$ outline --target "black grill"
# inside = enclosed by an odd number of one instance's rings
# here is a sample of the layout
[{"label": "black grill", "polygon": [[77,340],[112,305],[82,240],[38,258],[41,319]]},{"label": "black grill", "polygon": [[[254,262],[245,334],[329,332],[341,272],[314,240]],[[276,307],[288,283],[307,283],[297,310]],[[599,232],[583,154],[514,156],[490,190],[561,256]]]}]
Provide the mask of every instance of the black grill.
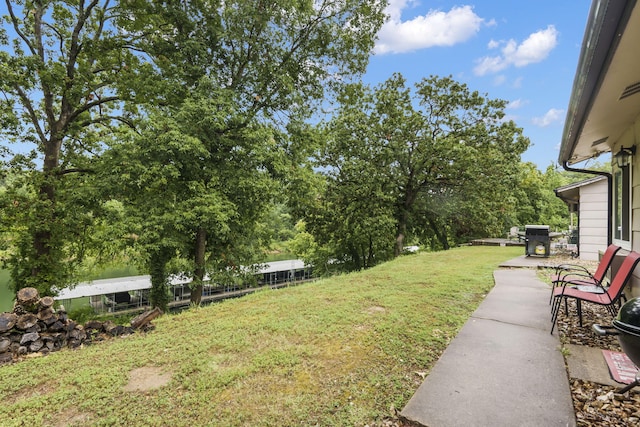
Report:
[{"label": "black grill", "polygon": [[550,253],[550,247],[549,226],[545,225],[526,225],[525,230],[525,255],[528,256],[532,255],[548,257]]}]

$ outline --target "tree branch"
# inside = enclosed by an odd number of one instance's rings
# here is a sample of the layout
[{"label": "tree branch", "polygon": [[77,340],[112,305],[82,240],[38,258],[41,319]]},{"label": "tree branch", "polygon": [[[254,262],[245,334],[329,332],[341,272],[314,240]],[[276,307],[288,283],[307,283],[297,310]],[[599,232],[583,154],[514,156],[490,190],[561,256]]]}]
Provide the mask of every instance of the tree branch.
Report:
[{"label": "tree branch", "polygon": [[36,56],[37,54],[36,50],[24,33],[20,29],[18,20],[15,15],[10,0],[5,0],[5,2],[11,18],[14,30],[28,47],[32,54],[32,55]]},{"label": "tree branch", "polygon": [[65,125],[66,126],[74,120],[81,114],[89,110],[94,107],[107,103],[120,100],[120,97],[116,96],[109,97],[101,97],[94,101],[88,103],[79,108],[70,114]]},{"label": "tree branch", "polygon": [[73,29],[68,55],[68,61],[66,65],[66,73],[67,77],[65,85],[65,94],[61,101],[61,118],[64,122],[63,128],[71,121],[70,116],[74,115],[71,111],[72,107],[66,94],[70,91],[74,83],[75,72],[75,68],[78,56],[82,49],[82,45],[79,41],[79,36],[86,23],[86,22],[92,11],[98,2],[98,0],[93,0],[85,10],[84,5],[84,1],[81,1],[79,5],[79,11],[77,21]]},{"label": "tree branch", "polygon": [[29,98],[23,88],[16,84],[14,87],[18,94],[22,102],[22,104],[28,112],[31,121],[41,141],[41,143],[45,144],[47,140],[46,136],[40,125],[38,120],[37,115]]},{"label": "tree branch", "polygon": [[67,174],[76,173],[91,173],[91,174],[95,173],[95,170],[90,169],[78,168],[70,168],[68,169],[62,170],[57,172],[57,175],[62,176]]},{"label": "tree branch", "polygon": [[79,126],[86,127],[93,124],[104,124],[110,121],[118,121],[128,126],[132,129],[137,129],[133,121],[121,116],[101,116],[98,118],[81,122]]}]

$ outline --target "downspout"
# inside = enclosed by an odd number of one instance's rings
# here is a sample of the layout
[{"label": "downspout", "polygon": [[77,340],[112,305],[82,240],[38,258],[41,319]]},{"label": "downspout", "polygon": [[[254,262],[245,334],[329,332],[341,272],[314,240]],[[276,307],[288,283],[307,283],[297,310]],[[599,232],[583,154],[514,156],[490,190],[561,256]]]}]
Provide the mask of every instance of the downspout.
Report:
[{"label": "downspout", "polygon": [[613,227],[612,223],[613,217],[613,177],[611,173],[600,171],[582,169],[572,168],[569,166],[567,161],[563,162],[563,167],[566,171],[573,172],[604,176],[607,178],[607,183],[608,189],[607,196],[607,219],[608,217],[607,225],[608,229],[607,234],[607,244],[608,246],[612,244],[612,237]]}]

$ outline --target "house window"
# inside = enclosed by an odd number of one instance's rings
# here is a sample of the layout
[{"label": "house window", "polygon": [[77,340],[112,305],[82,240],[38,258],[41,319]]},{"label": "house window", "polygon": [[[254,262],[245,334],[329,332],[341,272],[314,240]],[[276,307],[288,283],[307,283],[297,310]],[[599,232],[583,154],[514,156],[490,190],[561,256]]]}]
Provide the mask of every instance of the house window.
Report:
[{"label": "house window", "polygon": [[629,246],[631,235],[630,231],[631,227],[631,170],[630,166],[624,166],[616,170],[614,174],[614,236],[614,240],[620,243],[628,243],[623,246]]}]

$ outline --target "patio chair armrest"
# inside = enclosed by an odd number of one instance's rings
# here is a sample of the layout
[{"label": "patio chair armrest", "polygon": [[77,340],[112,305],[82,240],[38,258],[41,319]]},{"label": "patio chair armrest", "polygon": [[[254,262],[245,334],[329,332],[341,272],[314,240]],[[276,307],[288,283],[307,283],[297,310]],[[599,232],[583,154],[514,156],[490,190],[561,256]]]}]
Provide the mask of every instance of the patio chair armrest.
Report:
[{"label": "patio chair armrest", "polygon": [[[555,287],[559,287],[562,286],[562,294],[564,294],[564,290],[568,287],[571,288],[583,286],[599,288],[603,291],[600,293],[606,293],[607,288],[603,282],[597,280],[591,276],[578,275],[572,278],[568,278],[564,280],[555,282]],[[582,280],[584,280],[580,278],[589,278],[594,281],[590,283],[579,282]]]},{"label": "patio chair armrest", "polygon": [[587,279],[596,282],[600,282],[589,272],[573,272],[569,271],[564,274],[560,274],[553,282],[554,283],[559,284],[557,283],[569,282],[573,280],[583,280]]},{"label": "patio chair armrest", "polygon": [[561,264],[556,266],[555,267],[555,274],[558,275],[562,274],[562,272],[567,272],[576,271],[588,274],[591,274],[587,268],[583,266],[575,264]]}]

